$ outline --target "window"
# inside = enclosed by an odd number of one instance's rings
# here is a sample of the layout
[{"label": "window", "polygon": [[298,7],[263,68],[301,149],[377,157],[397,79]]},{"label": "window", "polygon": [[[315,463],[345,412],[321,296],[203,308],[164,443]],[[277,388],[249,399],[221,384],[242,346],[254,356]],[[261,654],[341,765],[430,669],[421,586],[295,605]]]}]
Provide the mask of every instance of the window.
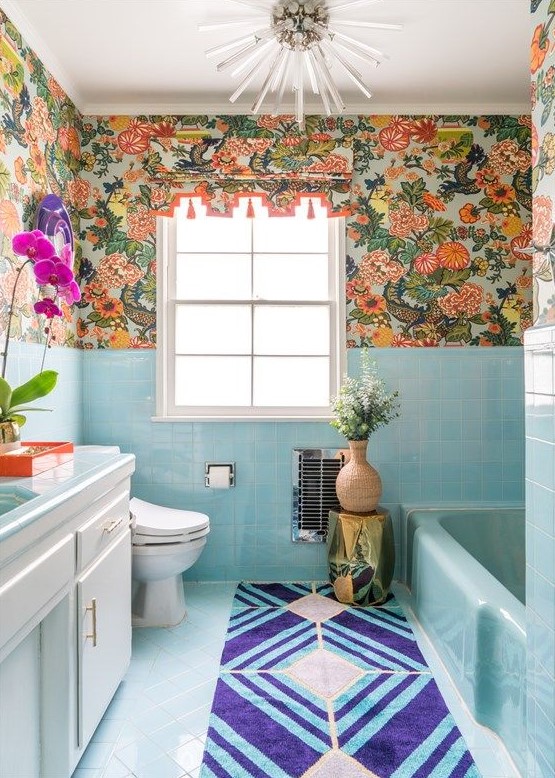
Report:
[{"label": "window", "polygon": [[172,219],[159,219],[157,416],[164,418],[310,418],[329,417],[330,396],[336,393],[343,366],[344,341],[343,218],[327,218],[326,209],[313,199],[315,219],[307,219],[308,197],[299,207],[294,217],[269,217],[267,209],[252,198],[256,218],[247,218],[247,198],[241,200],[231,217],[208,217],[199,198],[193,198],[196,219],[186,218],[187,207],[177,209]]}]

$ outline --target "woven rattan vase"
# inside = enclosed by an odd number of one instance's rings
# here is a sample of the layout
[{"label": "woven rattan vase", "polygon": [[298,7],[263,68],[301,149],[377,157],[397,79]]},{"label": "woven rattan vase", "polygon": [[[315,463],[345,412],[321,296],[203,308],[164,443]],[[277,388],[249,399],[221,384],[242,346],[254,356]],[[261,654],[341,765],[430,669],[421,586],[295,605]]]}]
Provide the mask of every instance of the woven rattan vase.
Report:
[{"label": "woven rattan vase", "polygon": [[336,482],[336,491],[342,510],[352,513],[369,513],[377,508],[382,492],[382,483],[379,473],[368,463],[366,456],[368,440],[360,440],[358,441],[349,441],[350,453],[350,460],[340,469]]}]

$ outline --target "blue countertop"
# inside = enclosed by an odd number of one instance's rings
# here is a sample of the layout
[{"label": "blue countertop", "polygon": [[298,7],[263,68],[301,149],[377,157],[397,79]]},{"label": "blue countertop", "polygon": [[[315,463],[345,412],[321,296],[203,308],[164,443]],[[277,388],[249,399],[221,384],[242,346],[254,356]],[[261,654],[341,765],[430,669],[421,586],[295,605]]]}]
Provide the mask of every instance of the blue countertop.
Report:
[{"label": "blue countertop", "polygon": [[116,447],[84,446],[76,446],[71,460],[31,477],[0,477],[0,507],[3,499],[20,504],[0,514],[0,542],[4,540],[28,526],[49,511],[55,508],[90,484],[94,483],[100,478],[122,467],[131,466],[130,473],[134,470],[134,455],[120,453]]}]

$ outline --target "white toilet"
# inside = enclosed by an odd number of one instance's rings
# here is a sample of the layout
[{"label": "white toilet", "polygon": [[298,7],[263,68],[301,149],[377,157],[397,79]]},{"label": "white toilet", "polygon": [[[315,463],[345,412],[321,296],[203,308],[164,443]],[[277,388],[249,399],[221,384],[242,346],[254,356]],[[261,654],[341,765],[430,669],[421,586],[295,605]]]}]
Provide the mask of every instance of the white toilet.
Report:
[{"label": "white toilet", "polygon": [[133,596],[132,609],[134,626],[162,627],[173,626],[180,623],[186,615],[182,573],[193,565],[200,556],[210,530],[208,516],[198,512],[168,508],[150,503],[134,497],[130,501],[130,510],[134,518],[132,557]]}]

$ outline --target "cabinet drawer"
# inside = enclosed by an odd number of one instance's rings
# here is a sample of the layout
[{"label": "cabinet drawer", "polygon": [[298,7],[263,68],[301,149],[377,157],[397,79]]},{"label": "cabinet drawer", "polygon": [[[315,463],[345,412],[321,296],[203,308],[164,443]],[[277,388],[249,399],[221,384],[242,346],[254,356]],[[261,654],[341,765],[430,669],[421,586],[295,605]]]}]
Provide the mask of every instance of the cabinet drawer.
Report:
[{"label": "cabinet drawer", "polygon": [[77,530],[77,571],[82,570],[89,564],[117,537],[129,527],[129,492],[124,489],[114,494],[110,495],[110,499],[100,506],[94,516]]}]

